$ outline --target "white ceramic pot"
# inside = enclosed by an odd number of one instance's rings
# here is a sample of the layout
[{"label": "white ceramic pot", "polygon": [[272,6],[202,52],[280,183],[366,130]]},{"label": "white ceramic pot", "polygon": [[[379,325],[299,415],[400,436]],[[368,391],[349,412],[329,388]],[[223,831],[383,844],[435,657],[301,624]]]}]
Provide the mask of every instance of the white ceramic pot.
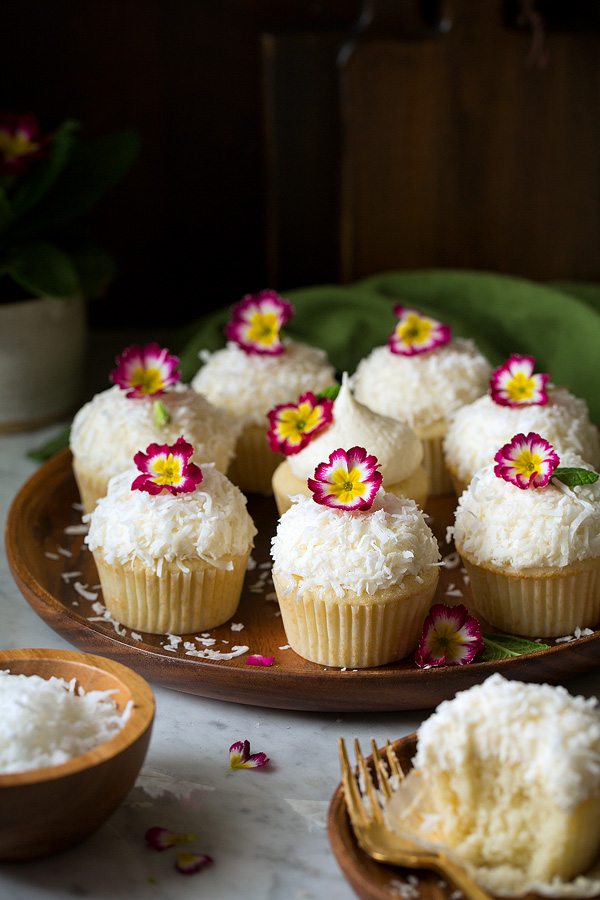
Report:
[{"label": "white ceramic pot", "polygon": [[84,303],[81,299],[40,298],[9,304],[0,304],[0,431],[25,430],[59,419],[77,407],[82,389],[82,378],[86,339],[86,323]]}]

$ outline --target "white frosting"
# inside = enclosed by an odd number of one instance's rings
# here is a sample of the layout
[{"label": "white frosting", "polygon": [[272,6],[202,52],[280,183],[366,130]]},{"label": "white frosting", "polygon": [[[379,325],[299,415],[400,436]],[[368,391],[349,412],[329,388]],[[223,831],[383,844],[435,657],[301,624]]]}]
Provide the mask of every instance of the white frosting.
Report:
[{"label": "white frosting", "polygon": [[246,507],[246,497],[211,464],[202,467],[203,480],[194,492],[175,495],[165,492],[154,496],[144,491],[131,490],[131,483],[140,474],[134,467],[110,480],[107,497],[102,498],[89,516],[90,526],[86,541],[91,551],[98,550],[109,564],[123,564],[138,558],[154,570],[160,572],[160,562],[198,558],[222,568],[231,568],[230,557],[244,555],[250,548],[256,529]]},{"label": "white frosting", "polygon": [[537,432],[552,444],[559,454],[569,451],[575,452],[594,468],[600,467],[600,439],[597,428],[590,422],[587,404],[563,388],[552,387],[548,390],[549,400],[547,405],[512,408],[495,404],[489,394],[482,397],[458,410],[451,421],[444,442],[444,449],[448,463],[463,482],[468,483],[475,472],[492,461],[496,452],[517,433]]},{"label": "white frosting", "polygon": [[284,353],[277,356],[246,354],[235,342],[229,342],[225,348],[214,353],[202,352],[201,357],[205,362],[192,381],[192,388],[204,395],[216,406],[227,410],[247,424],[267,425],[265,418],[269,410],[277,404],[295,401],[299,395],[309,390],[318,392],[335,382],[335,373],[323,350],[286,339]]},{"label": "white frosting", "polygon": [[456,339],[449,344],[428,352],[408,357],[392,353],[387,346],[375,348],[359,365],[353,378],[353,385],[356,398],[380,414],[406,421],[416,428],[424,428],[435,423],[447,421],[455,410],[475,399],[487,390],[491,369],[490,365],[470,340]]},{"label": "white frosting", "polygon": [[372,595],[378,590],[400,583],[406,575],[418,576],[426,568],[440,560],[437,542],[425,521],[424,516],[413,500],[398,497],[380,490],[370,510],[350,512],[317,504],[312,497],[292,497],[293,506],[279,519],[276,536],[272,540],[273,571],[279,575],[288,589],[302,594],[304,590],[323,586],[332,589],[339,598],[347,591]]},{"label": "white frosting", "polygon": [[409,477],[423,460],[422,444],[408,424],[375,413],[353,397],[346,374],[343,375],[341,388],[333,408],[333,422],[298,453],[287,457],[292,474],[303,480],[313,476],[316,466],[327,459],[334,450],[341,447],[346,449],[356,445],[365,447],[370,454],[374,454],[380,463],[385,485],[392,485]]},{"label": "white frosting", "polygon": [[[489,563],[511,570],[521,570],[531,568],[561,567],[577,561],[600,557],[600,480],[592,484],[570,488],[552,483],[543,488],[522,489],[496,476],[491,465],[477,472],[459,500],[453,529],[455,542],[459,552],[464,551],[478,563]],[[585,464],[576,454],[564,453],[560,465],[587,468]]]},{"label": "white frosting", "polygon": [[[157,398],[128,399],[125,392],[117,385],[97,395],[80,409],[74,419],[71,431],[70,445],[75,458],[87,468],[95,470],[98,477],[110,478],[129,467],[136,452],[143,450],[151,443],[173,444],[181,435],[195,447],[194,462],[213,462],[221,471],[226,471],[233,454],[240,426],[232,417],[215,407],[189,387],[178,385]],[[166,426],[159,426],[154,422],[153,407],[155,399],[162,400],[172,419]]]},{"label": "white frosting", "polygon": [[441,771],[458,772],[473,764],[473,755],[484,761],[501,760],[502,764],[519,766],[524,781],[545,793],[550,794],[557,805],[565,809],[572,809],[588,797],[600,795],[600,711],[597,699],[570,695],[565,688],[541,684],[528,684],[505,679],[497,672],[481,684],[459,693],[451,700],[442,702],[435,711],[419,728],[417,753],[413,761],[415,769],[428,773]]}]

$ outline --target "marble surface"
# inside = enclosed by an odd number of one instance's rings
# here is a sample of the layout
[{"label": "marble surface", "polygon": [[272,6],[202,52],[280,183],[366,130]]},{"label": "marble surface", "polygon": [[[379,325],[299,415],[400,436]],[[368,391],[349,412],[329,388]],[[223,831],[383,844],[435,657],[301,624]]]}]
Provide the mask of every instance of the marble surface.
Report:
[{"label": "marble surface", "polygon": [[[413,732],[423,718],[417,713],[336,715],[277,711],[206,700],[156,687],[157,713],[150,749],[140,779],[124,804],[95,835],[74,849],[42,861],[0,865],[0,896],[5,900],[53,900],[60,898],[129,898],[237,900],[240,895],[253,900],[350,900],[354,895],[343,878],[329,848],[325,826],[328,802],[339,780],[336,738],[358,736],[365,746],[372,736],[380,743]],[[0,558],[0,648],[33,647],[70,648],[37,617],[15,587],[3,549]],[[0,437],[0,524],[3,530],[6,513],[16,490],[36,468],[25,452],[53,434],[57,428],[34,433]],[[193,847],[214,857],[214,866],[188,878],[173,870],[174,852],[156,853],[145,848],[144,832],[155,824],[181,832],[194,831],[199,837]],[[265,751],[272,761],[266,769],[231,771],[228,766],[228,746],[235,740],[249,738],[253,752]],[[600,677],[593,674],[570,682],[571,689],[587,694],[600,692]]]}]

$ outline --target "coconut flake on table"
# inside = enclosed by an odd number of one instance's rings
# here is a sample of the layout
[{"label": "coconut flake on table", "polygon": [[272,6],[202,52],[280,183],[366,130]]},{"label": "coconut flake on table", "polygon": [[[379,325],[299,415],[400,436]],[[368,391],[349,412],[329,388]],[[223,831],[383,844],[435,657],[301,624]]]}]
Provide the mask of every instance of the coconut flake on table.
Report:
[{"label": "coconut flake on table", "polygon": [[120,712],[111,696],[115,691],[86,691],[77,687],[74,679],[70,682],[54,677],[46,680],[36,675],[15,675],[6,670],[0,672],[0,774],[20,772],[47,766],[59,765],[82,754],[115,736],[128,720],[132,706],[131,702]]}]

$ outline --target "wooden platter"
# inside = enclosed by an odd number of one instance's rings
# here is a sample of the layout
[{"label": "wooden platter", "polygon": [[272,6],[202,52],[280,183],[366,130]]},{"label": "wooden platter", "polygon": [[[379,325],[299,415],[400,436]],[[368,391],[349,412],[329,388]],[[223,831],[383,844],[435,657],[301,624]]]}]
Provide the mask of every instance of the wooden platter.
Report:
[{"label": "wooden platter", "polygon": [[[80,649],[116,659],[158,684],[200,696],[274,708],[323,711],[393,711],[429,708],[499,671],[508,677],[530,681],[557,683],[595,668],[600,660],[600,632],[519,658],[454,667],[420,670],[410,660],[366,670],[324,669],[297,656],[288,646],[270,579],[268,550],[277,519],[272,498],[250,497],[249,508],[259,531],[253,556],[257,566],[247,574],[240,606],[232,621],[244,628],[234,631],[229,622],[204,636],[183,636],[201,651],[205,648],[225,654],[236,645],[248,646],[248,653],[229,659],[205,659],[187,655],[182,641],[177,649],[166,650],[166,637],[143,634],[137,641],[130,630],[121,628],[118,634],[110,620],[89,621],[98,618],[92,601],[77,593],[76,583],[99,603],[102,599],[93,558],[83,542],[80,512],[74,507],[79,499],[68,450],[43,465],[18,492],[9,513],[6,529],[6,547],[9,564],[17,584],[30,606],[56,631]],[[470,604],[469,590],[459,564],[453,569],[442,568],[436,602]],[[428,507],[433,529],[442,542],[455,505],[455,497],[436,498]],[[247,654],[275,656],[274,666],[260,669],[246,665]],[[454,549],[441,542],[442,554],[448,555]]]}]

